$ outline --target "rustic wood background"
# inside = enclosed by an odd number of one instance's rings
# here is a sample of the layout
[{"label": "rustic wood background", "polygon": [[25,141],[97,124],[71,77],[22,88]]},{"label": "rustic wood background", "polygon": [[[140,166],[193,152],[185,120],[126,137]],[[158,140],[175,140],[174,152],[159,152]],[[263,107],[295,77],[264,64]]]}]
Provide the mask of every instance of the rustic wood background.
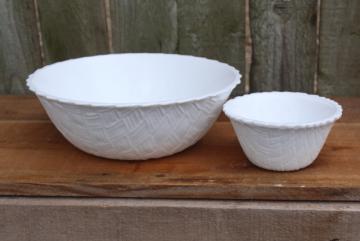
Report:
[{"label": "rustic wood background", "polygon": [[25,84],[27,75],[41,66],[58,61],[83,56],[116,52],[161,52],[187,54],[209,57],[229,63],[240,69],[244,76],[242,83],[234,94],[257,91],[280,90],[302,91],[330,96],[360,96],[360,1],[353,0],[196,0],[17,0],[0,0],[0,94],[29,94]]}]

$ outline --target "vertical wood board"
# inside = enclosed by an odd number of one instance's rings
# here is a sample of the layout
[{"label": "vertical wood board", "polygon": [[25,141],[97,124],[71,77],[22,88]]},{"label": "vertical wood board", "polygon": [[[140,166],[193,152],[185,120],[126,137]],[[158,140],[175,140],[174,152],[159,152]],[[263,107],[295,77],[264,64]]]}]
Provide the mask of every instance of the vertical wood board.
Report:
[{"label": "vertical wood board", "polygon": [[25,80],[29,74],[37,68],[41,66],[41,55],[36,23],[36,18],[34,5],[32,0],[0,0],[0,84],[0,94],[20,94],[29,93],[25,83]]},{"label": "vertical wood board", "polygon": [[[244,75],[245,71],[245,0],[225,0],[221,1],[215,0],[195,0],[190,3],[185,0],[178,0],[178,44],[177,51],[182,54],[190,54],[215,59],[232,65],[240,70]],[[237,87],[233,94],[239,94],[244,92],[244,80],[241,85]]]},{"label": "vertical wood board", "polygon": [[175,52],[177,40],[177,6],[175,0],[111,0],[110,4],[112,28],[113,46],[115,52],[164,52],[168,53]]},{"label": "vertical wood board", "polygon": [[107,34],[105,6],[104,2],[99,0],[78,0],[64,1],[42,0],[38,0],[40,21],[45,51],[45,57],[46,63],[50,63],[67,59],[104,53],[107,53],[109,48]]},{"label": "vertical wood board", "polygon": [[340,1],[334,0],[321,1],[320,43],[319,56],[319,71],[318,90],[321,95],[340,96],[360,96],[360,2],[356,0],[344,0]]},{"label": "vertical wood board", "polygon": [[250,17],[251,31],[253,46],[253,55],[250,76],[250,88],[252,92],[261,91],[272,91],[276,90],[285,91],[294,91],[313,92],[314,81],[314,77],[316,66],[316,12],[317,0],[271,0],[267,1],[259,0],[254,0],[250,2]]}]

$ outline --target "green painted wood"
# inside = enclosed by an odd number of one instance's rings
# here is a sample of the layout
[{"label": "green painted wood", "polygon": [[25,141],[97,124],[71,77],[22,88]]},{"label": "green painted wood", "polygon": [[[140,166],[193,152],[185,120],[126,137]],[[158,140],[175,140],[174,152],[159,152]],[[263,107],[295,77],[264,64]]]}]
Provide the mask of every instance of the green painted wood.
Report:
[{"label": "green painted wood", "polygon": [[110,3],[112,28],[113,46],[115,52],[175,52],[177,40],[177,25],[176,0],[111,0]]},{"label": "green painted wood", "polygon": [[319,71],[318,90],[321,95],[353,96],[360,96],[360,1],[356,0],[327,0],[321,2],[320,42],[319,57]]},{"label": "green painted wood", "polygon": [[[243,73],[245,73],[245,19],[245,0],[195,0],[190,2],[187,0],[177,0],[178,8],[177,15],[178,23],[178,41],[177,52],[184,54],[197,55],[219,60],[230,64],[236,67]],[[244,80],[241,85],[237,87],[233,94],[239,94],[244,92]]]},{"label": "green painted wood", "polygon": [[18,94],[29,93],[25,84],[25,80],[28,74],[41,65],[41,57],[36,24],[36,18],[34,6],[32,0],[0,0],[0,94]]},{"label": "green painted wood", "polygon": [[316,12],[317,0],[270,0],[266,1],[260,0],[252,0],[250,3],[250,15],[251,33],[253,44],[253,55],[250,76],[250,88],[252,92],[280,90],[313,92],[314,80],[314,76],[316,69]]},{"label": "green painted wood", "polygon": [[65,1],[43,0],[38,0],[40,21],[42,33],[45,52],[45,61],[49,63],[71,58],[104,53],[108,52],[108,44],[105,6],[104,2],[99,0],[77,0]]}]

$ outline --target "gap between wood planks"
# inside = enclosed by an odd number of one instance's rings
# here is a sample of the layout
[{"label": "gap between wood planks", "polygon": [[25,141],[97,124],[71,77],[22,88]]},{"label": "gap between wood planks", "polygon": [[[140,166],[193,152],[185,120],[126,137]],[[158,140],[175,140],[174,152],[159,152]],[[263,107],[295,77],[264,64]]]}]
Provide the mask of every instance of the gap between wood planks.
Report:
[{"label": "gap between wood planks", "polygon": [[249,93],[250,91],[250,72],[252,60],[252,41],[251,37],[250,20],[250,0],[245,0],[245,72],[244,76],[245,86],[245,93]]},{"label": "gap between wood planks", "polygon": [[106,25],[107,29],[108,45],[109,51],[110,53],[114,53],[113,43],[112,36],[112,22],[110,8],[110,0],[104,0],[105,9],[106,17]]},{"label": "gap between wood planks", "polygon": [[316,23],[316,49],[315,60],[316,58],[315,65],[314,79],[313,86],[313,90],[316,95],[318,91],[318,80],[319,64],[319,60],[320,42],[320,29],[321,7],[321,0],[317,0],[317,7],[316,11],[317,16]]},{"label": "gap between wood planks", "polygon": [[218,209],[236,209],[271,210],[287,210],[291,211],[300,210],[329,211],[343,211],[347,212],[356,211],[360,211],[360,203],[356,202],[320,202],[304,201],[300,202],[286,201],[265,201],[259,200],[255,201],[237,200],[198,200],[194,199],[190,200],[186,199],[158,199],[120,198],[97,198],[89,197],[85,198],[77,197],[65,198],[49,197],[45,198],[41,197],[0,197],[0,205],[37,206],[66,206],[79,207],[83,206],[94,207],[98,206],[107,208],[123,206],[128,207],[155,207],[185,208]]},{"label": "gap between wood planks", "polygon": [[37,0],[33,0],[35,14],[36,20],[36,27],[39,41],[39,45],[41,60],[41,65],[44,66],[45,64],[45,56],[43,42],[43,38],[41,28],[40,18],[39,13],[38,4]]}]

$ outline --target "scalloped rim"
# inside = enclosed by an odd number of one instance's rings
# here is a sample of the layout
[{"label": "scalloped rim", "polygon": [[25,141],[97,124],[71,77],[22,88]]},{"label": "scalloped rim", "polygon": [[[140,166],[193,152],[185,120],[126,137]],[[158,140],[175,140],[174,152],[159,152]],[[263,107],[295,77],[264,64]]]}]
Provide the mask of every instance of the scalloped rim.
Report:
[{"label": "scalloped rim", "polygon": [[[335,101],[328,98],[316,95],[299,92],[291,92],[283,91],[285,92],[275,91],[270,92],[260,92],[248,94],[234,98],[226,102],[223,107],[224,112],[231,120],[245,124],[263,127],[281,129],[298,129],[318,127],[326,125],[333,123],[337,120],[342,117],[342,107]],[[300,124],[290,123],[278,123],[262,121],[251,119],[241,116],[233,114],[231,110],[228,109],[230,104],[237,99],[241,98],[245,98],[251,95],[259,95],[267,93],[285,93],[289,94],[302,95],[318,99],[324,102],[324,101],[333,105],[336,109],[335,113],[331,116],[325,119],[318,121]]]},{"label": "scalloped rim", "polygon": [[[190,55],[170,54],[164,53],[120,53],[116,54],[108,54],[98,55],[76,58],[71,59],[54,63],[43,67],[38,69],[27,77],[26,84],[28,88],[38,96],[57,101],[64,103],[78,105],[82,106],[105,107],[134,107],[157,106],[163,106],[167,105],[180,104],[197,101],[203,100],[209,98],[215,97],[229,91],[232,91],[235,87],[241,83],[241,75],[239,71],[234,67],[228,64],[215,60],[203,57],[194,56]],[[145,102],[135,103],[128,102],[114,103],[106,103],[87,101],[77,100],[65,98],[58,97],[48,94],[43,91],[36,89],[33,83],[35,78],[35,74],[51,66],[57,65],[66,62],[77,61],[75,60],[84,59],[98,57],[120,55],[146,55],[144,54],[159,55],[169,55],[176,56],[189,57],[214,62],[223,65],[231,70],[234,74],[234,78],[230,84],[221,90],[194,98],[190,98],[177,100]]]}]

